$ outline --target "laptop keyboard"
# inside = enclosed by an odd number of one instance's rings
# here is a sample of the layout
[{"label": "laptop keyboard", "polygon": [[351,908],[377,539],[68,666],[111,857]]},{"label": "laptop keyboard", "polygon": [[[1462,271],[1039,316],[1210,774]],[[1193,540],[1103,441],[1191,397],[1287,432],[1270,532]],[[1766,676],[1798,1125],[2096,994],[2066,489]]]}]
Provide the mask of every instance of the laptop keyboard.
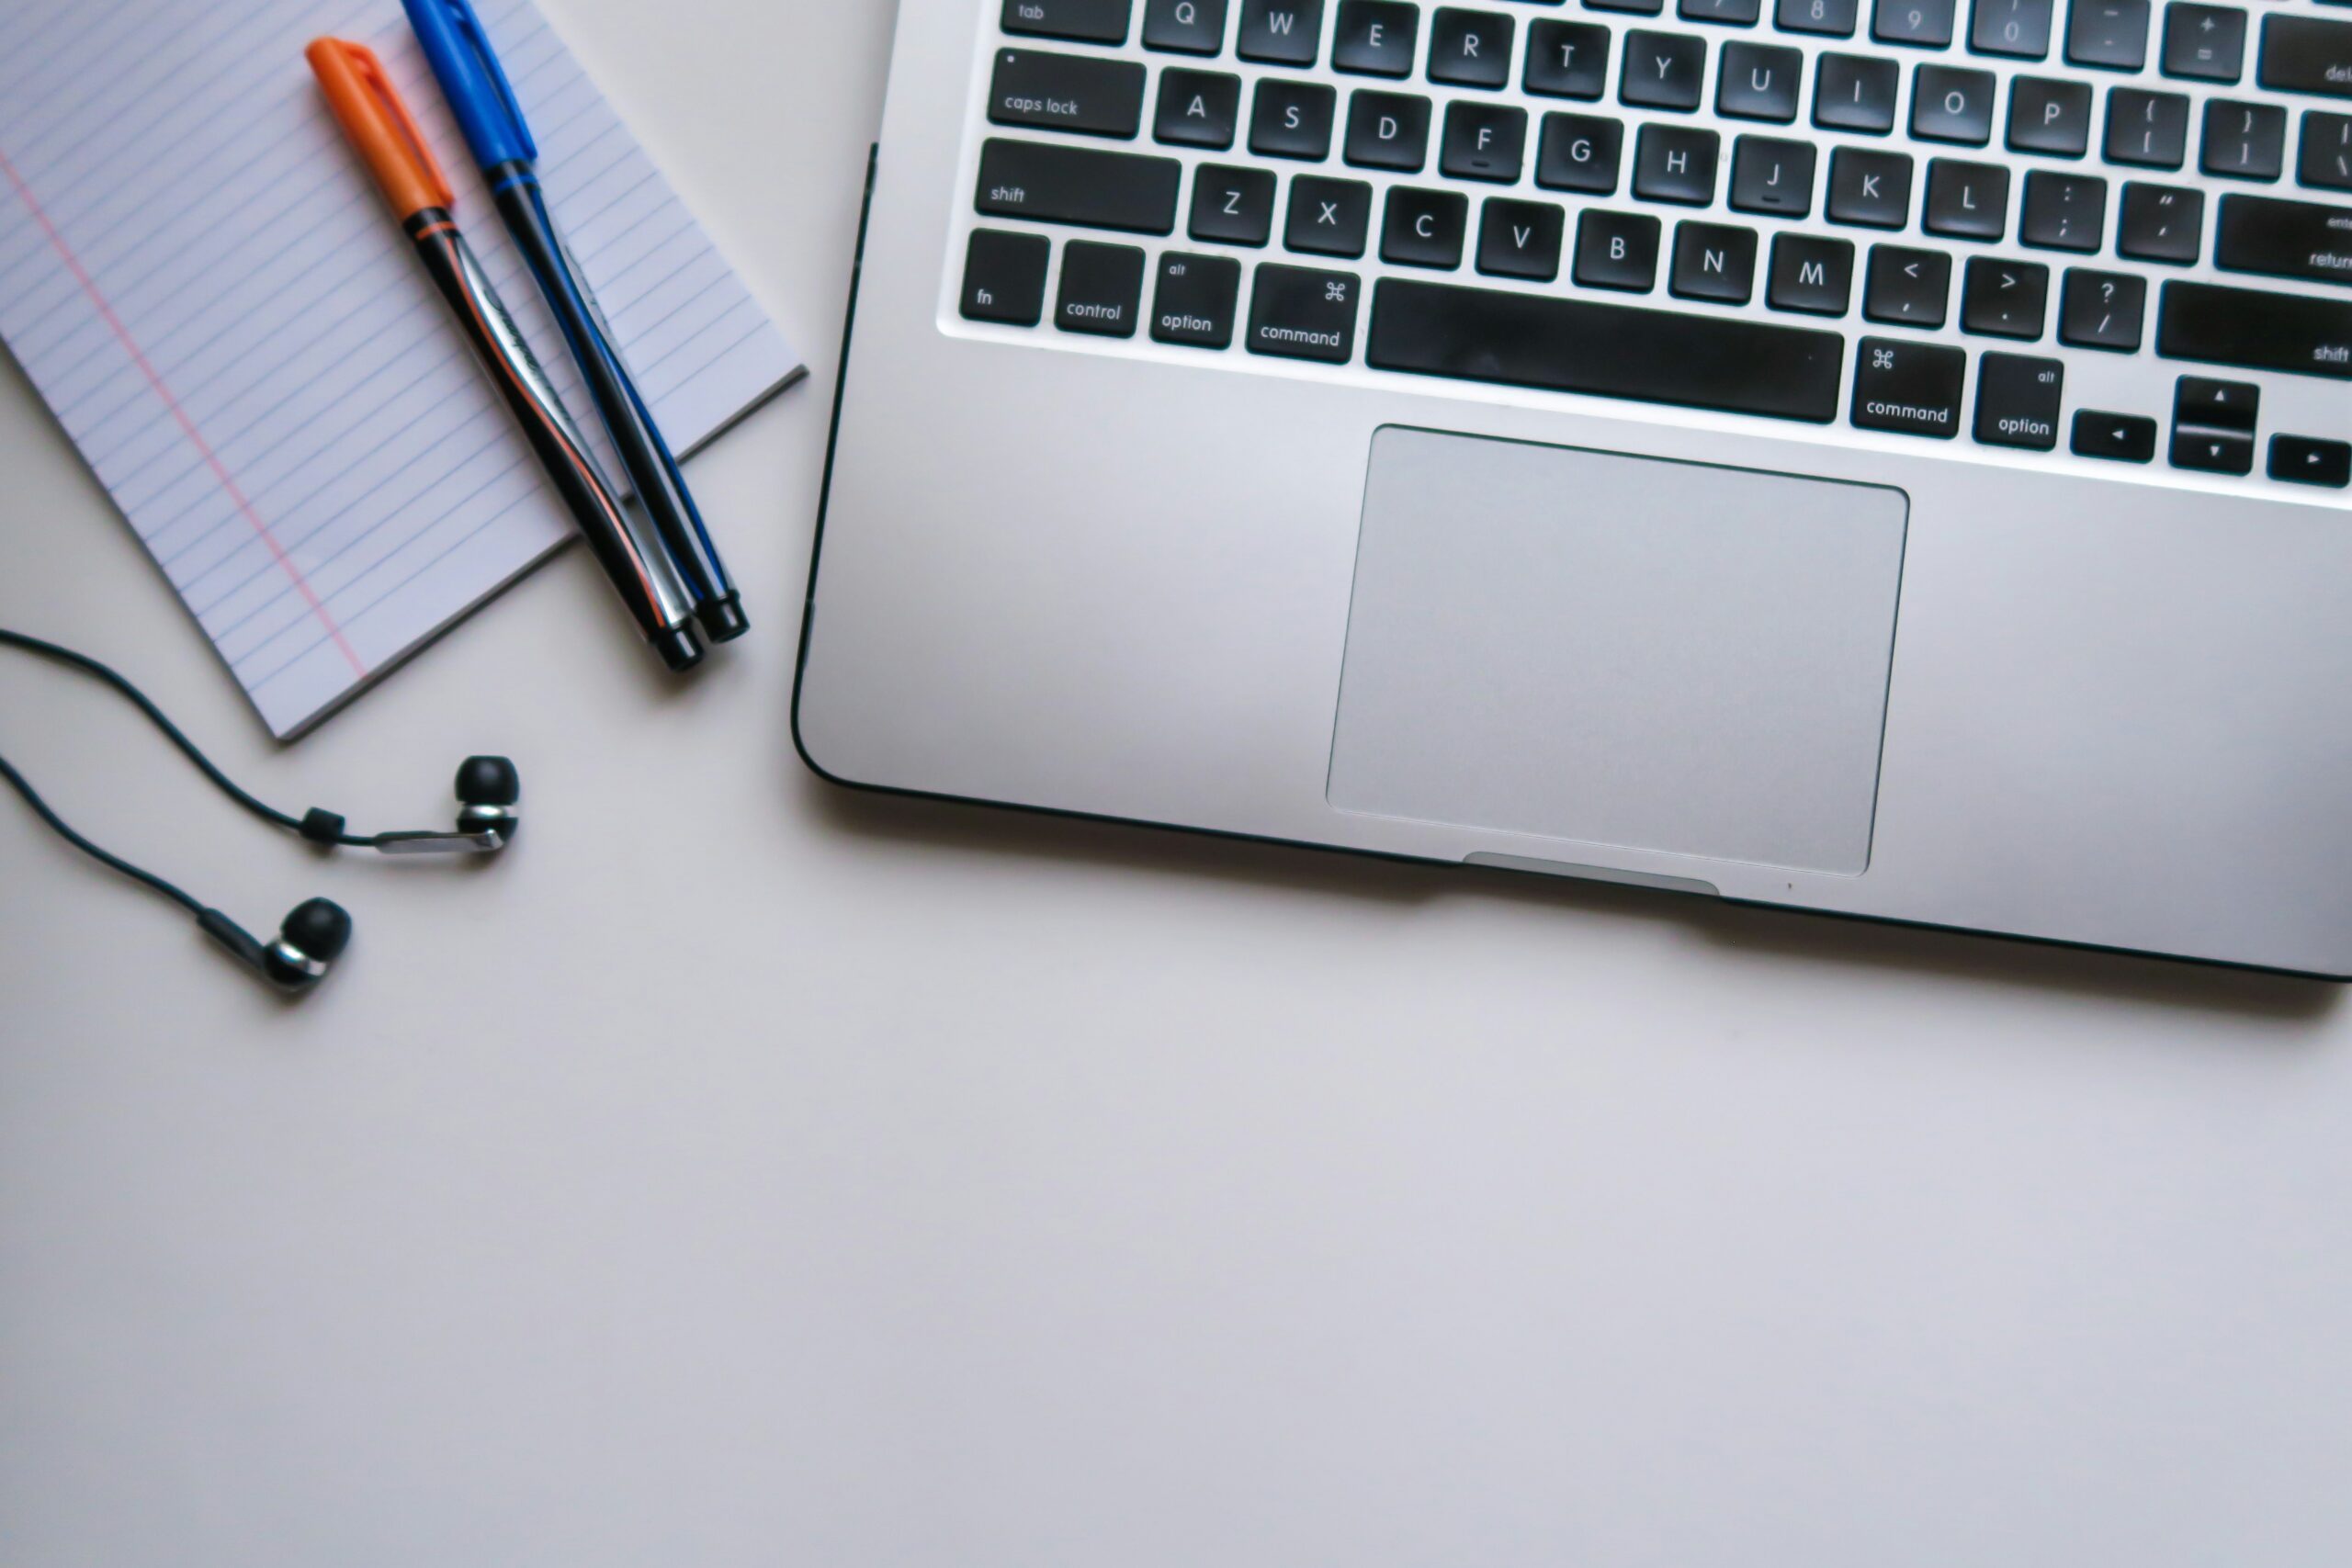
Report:
[{"label": "laptop keyboard", "polygon": [[1903,448],[1934,441],[1988,461],[2054,464],[2304,494],[2352,486],[2352,3],[2308,0],[2241,6],[2143,0],[1501,0],[1468,7],[1384,0],[978,0],[987,9],[967,188],[945,310],[960,331],[1042,344],[1371,382],[1421,377],[1552,397],[1828,431],[1836,440]]}]

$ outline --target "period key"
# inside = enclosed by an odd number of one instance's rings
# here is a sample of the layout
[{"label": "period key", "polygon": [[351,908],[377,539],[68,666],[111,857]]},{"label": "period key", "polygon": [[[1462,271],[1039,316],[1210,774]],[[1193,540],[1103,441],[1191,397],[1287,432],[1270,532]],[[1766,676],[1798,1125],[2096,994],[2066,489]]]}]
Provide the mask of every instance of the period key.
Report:
[{"label": "period key", "polygon": [[1266,263],[1258,266],[1246,345],[1251,353],[1344,364],[1353,357],[1361,285],[1358,276]]}]

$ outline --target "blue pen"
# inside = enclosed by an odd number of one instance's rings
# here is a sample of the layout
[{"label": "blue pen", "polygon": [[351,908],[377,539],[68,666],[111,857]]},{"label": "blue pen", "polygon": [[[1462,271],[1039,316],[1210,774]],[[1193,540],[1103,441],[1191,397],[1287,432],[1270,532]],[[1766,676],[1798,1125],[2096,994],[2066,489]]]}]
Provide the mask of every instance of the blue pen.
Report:
[{"label": "blue pen", "polygon": [[695,602],[695,617],[713,642],[732,640],[750,629],[739,594],[727,573],[673,457],[654,423],[551,217],[535,168],[538,152],[486,32],[469,0],[403,0],[409,19],[499,209],[565,337],[636,494],[660,534]]}]

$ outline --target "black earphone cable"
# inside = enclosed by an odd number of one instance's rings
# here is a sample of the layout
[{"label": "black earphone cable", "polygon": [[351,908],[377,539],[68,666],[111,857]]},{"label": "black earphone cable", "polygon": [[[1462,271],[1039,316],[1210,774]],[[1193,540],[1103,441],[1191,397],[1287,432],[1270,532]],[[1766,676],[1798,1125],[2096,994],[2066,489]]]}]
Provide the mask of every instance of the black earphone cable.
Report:
[{"label": "black earphone cable", "polygon": [[207,912],[205,906],[176,886],[101,848],[64,822],[5,756],[0,756],[0,777],[17,792],[44,823],[79,851],[118,873],[175,901],[201,919]]}]

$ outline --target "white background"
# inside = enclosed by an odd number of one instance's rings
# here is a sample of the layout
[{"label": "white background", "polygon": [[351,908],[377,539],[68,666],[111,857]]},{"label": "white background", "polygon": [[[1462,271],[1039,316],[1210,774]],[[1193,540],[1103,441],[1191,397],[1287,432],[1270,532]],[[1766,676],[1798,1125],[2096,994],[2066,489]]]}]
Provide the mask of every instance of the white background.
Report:
[{"label": "white background", "polygon": [[266,797],[394,826],[439,823],[460,755],[506,750],[526,773],[528,829],[493,865],[325,861],[237,816],[107,693],[17,657],[0,665],[0,746],[83,827],[264,929],[314,892],[346,903],[360,936],[329,988],[288,1007],[220,961],[172,910],[86,865],[0,800],[0,1561],[12,1568],[414,1564],[1466,1565],[2336,1565],[2352,1559],[2352,1024],[2330,987],[836,793],[801,770],[784,721],[866,145],[879,115],[890,9],[869,0],[549,0],[548,10],[817,372],[692,466],[759,629],[683,687],[658,676],[584,555],[573,551],[293,750],[275,749],[20,376],[0,374],[0,621],[118,660]]}]

